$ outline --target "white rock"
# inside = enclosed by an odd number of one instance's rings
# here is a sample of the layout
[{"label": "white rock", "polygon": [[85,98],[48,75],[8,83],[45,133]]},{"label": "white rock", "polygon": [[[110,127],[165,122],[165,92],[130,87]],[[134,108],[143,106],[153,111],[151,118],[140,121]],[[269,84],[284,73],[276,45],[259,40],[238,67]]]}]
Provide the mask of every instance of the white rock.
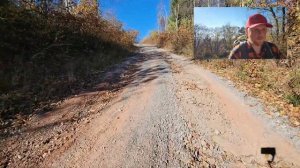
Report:
[{"label": "white rock", "polygon": [[213,132],[217,135],[221,134],[221,132],[217,130],[216,130]]},{"label": "white rock", "polygon": [[22,159],[22,156],[21,155],[17,155],[18,160],[19,159]]}]

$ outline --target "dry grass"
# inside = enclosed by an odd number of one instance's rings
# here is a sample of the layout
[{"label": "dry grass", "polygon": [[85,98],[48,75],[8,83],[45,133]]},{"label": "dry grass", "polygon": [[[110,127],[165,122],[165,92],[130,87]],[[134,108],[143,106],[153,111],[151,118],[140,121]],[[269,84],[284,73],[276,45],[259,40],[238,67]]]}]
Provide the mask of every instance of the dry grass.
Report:
[{"label": "dry grass", "polygon": [[234,82],[238,88],[248,93],[253,96],[260,98],[266,104],[277,108],[281,115],[287,115],[294,126],[300,126],[300,82],[299,84],[300,78],[300,64],[299,60],[293,67],[288,67],[284,65],[280,65],[273,60],[265,61],[267,60],[251,60],[253,61],[246,60],[234,61],[226,60],[228,61],[220,60],[213,60],[209,61],[195,61],[210,70]]},{"label": "dry grass", "polygon": [[145,38],[141,43],[144,44],[153,44],[160,48],[164,48],[169,49],[178,54],[184,54],[182,55],[192,56],[193,54],[193,32],[192,23],[188,22],[185,24],[180,25],[178,29],[176,30],[168,30],[164,32],[160,32],[160,33],[155,31],[150,34],[150,36]]},{"label": "dry grass", "polygon": [[88,10],[80,14],[72,14],[55,10],[45,11],[37,7],[6,5],[8,6],[0,6],[0,93],[0,118],[15,118],[16,114],[30,114],[43,102],[60,99],[65,96],[72,94],[77,90],[81,88],[90,86],[93,82],[93,77],[107,67],[120,61],[134,51],[134,42],[138,32],[134,31],[127,32],[123,30],[120,24],[102,19],[102,17]]}]

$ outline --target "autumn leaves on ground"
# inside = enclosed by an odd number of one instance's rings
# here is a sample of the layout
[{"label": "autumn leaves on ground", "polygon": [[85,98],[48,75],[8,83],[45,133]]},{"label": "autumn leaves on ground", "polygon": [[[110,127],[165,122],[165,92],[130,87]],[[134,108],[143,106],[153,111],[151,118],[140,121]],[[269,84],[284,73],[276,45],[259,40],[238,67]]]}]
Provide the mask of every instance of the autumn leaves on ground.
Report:
[{"label": "autumn leaves on ground", "polygon": [[[197,165],[211,166],[236,164],[263,166],[259,163],[239,156],[234,156],[219,146],[220,138],[215,141],[202,132],[201,129],[216,135],[229,135],[229,124],[220,132],[221,126],[217,125],[215,130],[197,124],[204,118],[209,123],[209,114],[202,116],[197,113],[197,108],[209,111],[216,110],[216,114],[211,116],[223,123],[220,116],[223,111],[219,109],[219,105],[215,99],[207,84],[194,76],[184,74],[191,74],[187,68],[183,73],[183,67],[191,62],[175,61],[182,59],[169,53],[151,47],[144,50],[134,45],[138,31],[126,31],[122,29],[122,24],[114,19],[106,21],[99,12],[96,1],[83,1],[75,6],[56,6],[43,0],[40,4],[24,1],[18,1],[18,5],[11,1],[0,1],[0,8],[0,108],[0,150],[0,167],[34,167],[42,163],[58,167],[64,160],[52,163],[58,155],[75,163],[77,159],[88,162],[87,155],[81,158],[81,154],[87,153],[108,152],[107,146],[115,147],[109,143],[102,146],[103,141],[123,146],[117,143],[119,139],[134,141],[125,147],[129,149],[139,142],[138,137],[143,137],[143,132],[131,132],[140,126],[150,133],[151,144],[155,146],[152,157],[147,165],[167,165],[171,162],[166,155],[176,153],[171,158],[180,160],[177,166],[197,167]],[[264,112],[271,116],[287,119],[292,129],[300,127],[300,63],[297,59],[300,54],[300,26],[299,3],[289,0],[289,4],[285,4],[293,21],[290,25],[288,37],[288,51],[293,58],[280,61],[239,61],[194,59],[193,63],[233,82],[235,87],[249,95],[260,99],[265,106]],[[142,43],[155,45],[188,58],[193,58],[193,31],[192,13],[194,5],[203,3],[199,1],[172,0],[170,17],[163,14],[163,5],[158,6],[158,14],[159,30],[151,33]],[[135,95],[144,105],[151,101],[150,97],[158,86],[160,92],[156,98],[162,102],[154,101],[149,106],[148,113],[138,114],[124,113],[130,108],[134,109],[136,101],[129,98]],[[174,104],[173,99],[166,103],[162,103],[170,97],[191,102],[195,107],[178,103],[185,107],[187,114],[168,114],[172,110],[180,112],[179,108],[174,109],[167,105]],[[155,129],[136,122],[115,140],[109,137],[98,138],[107,130],[111,131],[108,136],[114,137],[127,123],[138,119],[143,123],[154,124]],[[178,84],[178,88],[166,89],[169,84],[160,85],[155,81],[165,82],[165,78]],[[142,138],[141,140],[144,145],[137,149],[151,155],[139,148],[152,149],[147,145],[148,141]],[[141,86],[152,90],[135,91],[133,86]],[[85,150],[75,153],[79,150],[73,146],[75,142]],[[96,134],[88,135],[84,134],[88,127]],[[128,99],[132,106],[117,103]],[[127,132],[134,133],[133,140],[125,136]],[[218,108],[206,108],[206,104],[215,104]],[[242,129],[233,133],[242,137]],[[122,163],[114,160],[114,165],[121,167]],[[294,165],[284,162],[275,163],[288,166]],[[102,122],[99,127],[94,127],[90,123],[97,125],[97,121]],[[85,135],[89,141],[80,139],[80,135]],[[100,152],[93,145],[103,148]],[[139,156],[139,152],[133,151],[134,156]],[[229,2],[233,5],[238,5],[236,1]],[[113,112],[108,114],[102,111],[108,110]],[[158,114],[157,108],[165,112]],[[171,91],[176,91],[176,95],[172,95]],[[145,107],[137,106],[141,111]],[[179,134],[170,134],[179,130]],[[187,129],[192,132],[185,135]],[[158,128],[162,133],[156,133]],[[65,150],[72,154],[67,155]],[[290,128],[283,124],[284,128]],[[252,125],[256,120],[251,121]]]}]

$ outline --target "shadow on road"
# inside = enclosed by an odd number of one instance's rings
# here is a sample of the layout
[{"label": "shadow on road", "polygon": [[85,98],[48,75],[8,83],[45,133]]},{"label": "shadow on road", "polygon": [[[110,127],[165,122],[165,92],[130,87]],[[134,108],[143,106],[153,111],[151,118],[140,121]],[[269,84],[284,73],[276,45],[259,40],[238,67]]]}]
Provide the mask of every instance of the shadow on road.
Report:
[{"label": "shadow on road", "polygon": [[[18,137],[25,133],[29,133],[40,132],[50,130],[64,122],[65,124],[77,122],[90,115],[88,111],[89,106],[99,102],[96,100],[100,100],[104,103],[109,101],[113,96],[107,96],[107,94],[116,93],[131,84],[130,88],[138,85],[148,83],[158,78],[160,74],[168,73],[165,67],[159,65],[143,69],[141,67],[144,61],[159,60],[164,60],[163,53],[153,50],[149,51],[138,53],[124,60],[121,64],[115,65],[109,68],[104,72],[94,77],[94,84],[89,87],[82,90],[77,90],[75,94],[69,95],[67,99],[73,99],[73,101],[64,105],[57,105],[52,107],[47,110],[42,110],[37,113],[35,122],[37,123],[35,127],[30,128],[26,127],[21,128],[20,131],[9,133],[1,131],[0,136],[0,140],[4,140],[11,137]],[[55,118],[59,118],[59,119],[44,123],[39,123],[39,121],[43,121],[50,117]],[[108,108],[112,105],[109,105],[105,108]]]}]

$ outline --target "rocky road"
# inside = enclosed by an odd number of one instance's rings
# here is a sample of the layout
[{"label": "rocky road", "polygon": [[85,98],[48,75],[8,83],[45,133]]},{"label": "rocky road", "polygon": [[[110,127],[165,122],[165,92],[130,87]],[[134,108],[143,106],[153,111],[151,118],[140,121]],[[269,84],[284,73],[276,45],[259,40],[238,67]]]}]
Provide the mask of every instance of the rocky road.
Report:
[{"label": "rocky road", "polygon": [[[129,58],[106,74],[105,79],[114,79],[118,77],[124,79],[122,89],[110,91],[114,93],[107,102],[103,100],[100,87],[110,87],[111,83],[101,83],[93,90],[79,95],[58,105],[57,110],[64,108],[66,112],[57,112],[54,116],[78,115],[75,111],[79,109],[84,118],[77,119],[75,124],[64,124],[66,128],[60,131],[59,135],[51,133],[62,127],[61,124],[46,131],[24,135],[23,139],[29,136],[33,139],[37,136],[51,136],[43,145],[54,144],[61,139],[68,139],[56,148],[51,146],[47,147],[50,151],[42,152],[40,159],[30,162],[34,157],[26,157],[10,150],[12,159],[6,162],[6,167],[29,167],[33,166],[44,167],[99,167],[103,168],[130,167],[247,167],[300,167],[300,139],[299,128],[294,128],[283,122],[283,120],[270,117],[264,112],[267,108],[258,100],[250,97],[234,88],[232,83],[223,79],[193,63],[189,58],[173,54],[161,49],[150,46],[139,46],[139,51],[136,55]],[[51,122],[57,119],[51,115],[43,118],[44,122],[38,118],[31,120],[31,125],[38,120],[40,123]],[[269,162],[273,157],[269,154],[261,154],[261,150],[271,153],[276,152],[273,162]],[[24,144],[14,151],[25,150]],[[85,101],[84,105],[78,106],[73,105],[81,102]],[[8,144],[7,139],[1,149]],[[87,110],[90,115],[84,115]],[[27,150],[32,151],[30,146]],[[63,132],[68,132],[67,136]]]}]

